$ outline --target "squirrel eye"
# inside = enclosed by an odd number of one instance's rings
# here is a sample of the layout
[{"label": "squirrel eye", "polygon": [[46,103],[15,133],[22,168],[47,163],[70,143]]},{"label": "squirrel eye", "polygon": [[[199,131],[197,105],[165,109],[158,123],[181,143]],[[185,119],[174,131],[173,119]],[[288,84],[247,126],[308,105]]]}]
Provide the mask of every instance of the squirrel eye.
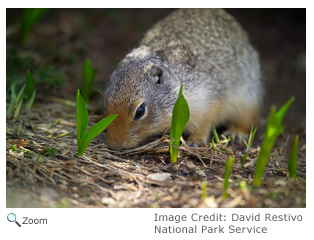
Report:
[{"label": "squirrel eye", "polygon": [[137,120],[141,118],[145,113],[145,105],[143,104],[141,104],[137,109],[135,114],[134,119]]},{"label": "squirrel eye", "polygon": [[152,67],[151,72],[150,70],[151,77],[152,75],[153,81],[157,84],[161,84],[162,82],[162,69],[161,69],[157,67]]}]

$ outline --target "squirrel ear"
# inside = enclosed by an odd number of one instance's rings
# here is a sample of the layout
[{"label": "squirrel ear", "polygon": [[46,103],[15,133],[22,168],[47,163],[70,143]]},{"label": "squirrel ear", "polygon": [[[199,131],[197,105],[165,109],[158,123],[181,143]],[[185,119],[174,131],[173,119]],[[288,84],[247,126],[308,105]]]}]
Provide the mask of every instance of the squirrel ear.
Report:
[{"label": "squirrel ear", "polygon": [[195,64],[195,57],[189,48],[188,48],[183,45],[172,45],[165,49],[164,55],[168,60],[170,64],[175,66],[178,65],[182,65],[182,67],[187,68],[187,70],[194,68]]},{"label": "squirrel ear", "polygon": [[151,76],[154,83],[157,84],[161,84],[163,83],[162,74],[163,72],[161,68],[154,66],[153,66],[150,71],[150,76]]}]

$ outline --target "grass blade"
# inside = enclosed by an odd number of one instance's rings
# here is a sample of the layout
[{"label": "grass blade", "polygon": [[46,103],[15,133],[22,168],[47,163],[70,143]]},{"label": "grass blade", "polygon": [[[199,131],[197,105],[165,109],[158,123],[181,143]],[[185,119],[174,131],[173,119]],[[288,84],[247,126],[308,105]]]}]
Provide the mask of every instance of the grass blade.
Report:
[{"label": "grass blade", "polygon": [[46,13],[48,9],[46,8],[25,8],[24,11],[22,21],[21,23],[20,34],[23,42],[25,42],[32,28],[39,19]]},{"label": "grass blade", "polygon": [[294,139],[289,157],[288,164],[289,176],[294,179],[295,182],[297,179],[297,160],[298,144],[299,136],[297,135]]},{"label": "grass blade", "polygon": [[171,126],[170,133],[170,148],[171,162],[173,163],[177,161],[178,148],[180,141],[184,128],[187,123],[189,119],[190,114],[188,105],[182,93],[183,91],[183,86],[181,85],[179,96],[174,106],[173,110]]},{"label": "grass blade", "polygon": [[217,147],[214,140],[214,136],[212,139],[212,145],[213,149],[219,152],[224,153],[228,153],[230,152],[226,150],[222,150]]},{"label": "grass blade", "polygon": [[225,172],[223,186],[223,197],[226,198],[228,197],[228,195],[227,191],[229,187],[229,181],[232,171],[234,161],[234,157],[233,154],[231,154],[226,163],[225,168]]},{"label": "grass blade", "polygon": [[13,99],[13,100],[7,110],[7,115],[10,115],[17,104],[20,103],[20,99],[22,98],[23,100],[23,97],[22,97],[24,93],[25,85],[23,87],[18,94],[16,98],[12,96],[11,99]]},{"label": "grass blade", "polygon": [[251,128],[249,137],[248,142],[247,150],[245,151],[247,151],[251,148],[253,140],[255,136],[257,130],[257,126],[253,131],[253,125]]},{"label": "grass blade", "polygon": [[19,98],[19,102],[17,107],[14,113],[13,120],[13,122],[17,121],[18,117],[20,113],[20,111],[23,101],[23,94],[21,98]]},{"label": "grass blade", "polygon": [[264,171],[268,161],[270,155],[274,145],[277,138],[283,131],[282,120],[288,109],[294,100],[294,97],[292,97],[282,106],[278,112],[276,112],[276,107],[272,105],[271,111],[269,115],[265,131],[265,135],[262,144],[260,152],[257,161],[254,177],[253,185],[256,186],[260,186]]},{"label": "grass blade", "polygon": [[246,164],[248,155],[247,153],[243,155],[245,156],[242,157],[241,164],[241,168],[244,169],[245,168],[244,165]]},{"label": "grass blade", "polygon": [[86,102],[88,103],[90,99],[91,91],[94,80],[95,75],[97,70],[97,68],[92,68],[91,66],[91,62],[88,58],[83,65],[82,72],[83,70],[83,80],[81,88],[82,96],[85,101]]},{"label": "grass blade", "polygon": [[220,139],[219,138],[214,124],[212,122],[212,133],[217,143],[220,144]]},{"label": "grass blade", "polygon": [[88,124],[89,119],[87,110],[86,105],[81,95],[79,90],[77,90],[76,101],[76,115],[77,129],[77,133],[78,145],[79,147],[80,143],[81,140],[85,134]]},{"label": "grass blade", "polygon": [[206,180],[202,182],[201,185],[201,200],[204,202],[206,200],[207,196],[207,182]]},{"label": "grass blade", "polygon": [[293,97],[291,97],[279,110],[276,115],[277,115],[278,120],[281,122],[283,119],[287,111],[293,102],[294,102],[295,98]]},{"label": "grass blade", "polygon": [[11,96],[10,94],[11,103],[14,102],[15,97],[16,99],[15,86],[15,82],[13,82],[11,86]]},{"label": "grass blade", "polygon": [[101,120],[91,127],[83,138],[80,145],[78,153],[79,157],[80,156],[83,154],[87,147],[95,137],[106,129],[112,122],[117,116],[116,114],[113,114]]},{"label": "grass blade", "polygon": [[26,109],[29,110],[31,109],[34,104],[35,99],[36,95],[36,89],[32,94],[31,98],[29,100],[26,105]]}]

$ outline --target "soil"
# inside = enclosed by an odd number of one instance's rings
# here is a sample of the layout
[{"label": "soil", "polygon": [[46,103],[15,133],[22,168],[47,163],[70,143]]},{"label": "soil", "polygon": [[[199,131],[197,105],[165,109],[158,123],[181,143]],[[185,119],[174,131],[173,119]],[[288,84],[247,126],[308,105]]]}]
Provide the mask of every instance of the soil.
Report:
[{"label": "soil", "polygon": [[[89,104],[90,126],[103,117],[102,106],[102,93],[110,74],[126,53],[136,46],[143,35],[154,23],[168,14],[174,9],[50,9],[35,25],[25,43],[21,43],[19,35],[19,26],[22,13],[22,9],[7,9],[7,64],[13,50],[18,58],[25,56],[31,57],[34,61],[29,70],[35,70],[39,66],[55,65],[67,80],[62,86],[52,80],[52,86],[43,84],[37,86],[36,102],[30,111],[23,109],[17,121],[10,116],[6,118],[7,207],[306,207],[306,108],[305,15],[305,9],[226,9],[236,17],[248,32],[254,46],[259,50],[263,69],[263,79],[266,89],[266,93],[262,117],[245,165],[241,163],[246,147],[242,144],[228,144],[227,151],[233,153],[235,159],[227,198],[223,198],[223,182],[225,170],[225,163],[230,154],[214,150],[210,142],[204,147],[188,147],[183,143],[180,147],[177,165],[170,163],[169,144],[169,136],[163,136],[144,146],[127,151],[110,151],[105,144],[103,133],[96,137],[81,158],[77,154],[75,103],[75,94],[81,83],[83,62],[87,59],[91,59],[92,65],[97,67],[93,96]],[[279,107],[292,96],[296,97],[284,120],[285,130],[278,138],[266,167],[261,187],[253,187],[253,180],[257,156],[259,152],[268,115],[271,105]],[[299,139],[297,166],[297,182],[288,177],[288,159],[293,140],[298,133]],[[12,83],[12,70],[7,68],[7,89]],[[15,72],[24,71],[15,64]]]}]

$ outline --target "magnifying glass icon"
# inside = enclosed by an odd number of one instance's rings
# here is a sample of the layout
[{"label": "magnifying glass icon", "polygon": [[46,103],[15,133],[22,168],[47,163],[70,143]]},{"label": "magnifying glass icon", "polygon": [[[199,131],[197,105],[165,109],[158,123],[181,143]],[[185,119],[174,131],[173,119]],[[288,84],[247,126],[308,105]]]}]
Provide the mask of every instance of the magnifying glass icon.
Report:
[{"label": "magnifying glass icon", "polygon": [[21,226],[16,220],[16,215],[13,213],[9,213],[7,217],[7,220],[10,222],[15,222],[20,228]]}]

